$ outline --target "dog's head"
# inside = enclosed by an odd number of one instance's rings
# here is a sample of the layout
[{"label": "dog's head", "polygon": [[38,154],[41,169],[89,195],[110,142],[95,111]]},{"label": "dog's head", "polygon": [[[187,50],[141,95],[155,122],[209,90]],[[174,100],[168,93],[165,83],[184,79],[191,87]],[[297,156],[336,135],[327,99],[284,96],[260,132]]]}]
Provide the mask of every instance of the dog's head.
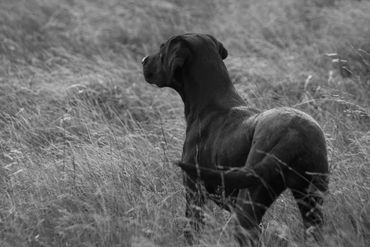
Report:
[{"label": "dog's head", "polygon": [[160,46],[159,51],[153,55],[147,56],[142,59],[143,69],[145,79],[148,83],[156,85],[159,87],[169,87],[177,89],[181,86],[181,78],[179,78],[182,70],[189,64],[198,59],[202,59],[206,62],[208,60],[214,60],[216,59],[221,60],[227,57],[228,53],[224,46],[211,35],[203,34],[184,34],[182,35],[174,36]]}]

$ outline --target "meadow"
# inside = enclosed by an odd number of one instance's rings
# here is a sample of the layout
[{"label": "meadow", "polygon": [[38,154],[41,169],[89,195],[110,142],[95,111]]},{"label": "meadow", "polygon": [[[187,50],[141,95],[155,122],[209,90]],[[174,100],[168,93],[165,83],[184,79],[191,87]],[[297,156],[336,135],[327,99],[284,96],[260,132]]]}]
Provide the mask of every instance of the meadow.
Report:
[{"label": "meadow", "polygon": [[[342,0],[258,0],[186,0],[0,0],[0,246],[122,246],[126,247],[185,246],[183,231],[186,224],[184,191],[180,170],[172,164],[180,159],[185,128],[183,105],[179,96],[171,89],[159,89],[146,84],[142,75],[141,57],[156,51],[160,44],[173,35],[188,32],[210,33],[223,43],[230,53],[225,62],[236,88],[250,106],[263,110],[279,106],[290,106],[311,114],[321,125],[327,138],[330,166],[330,190],[324,203],[325,221],[323,246],[370,247],[370,1]],[[263,246],[304,246],[302,222],[296,206],[289,193],[284,193],[268,211],[261,226]],[[206,224],[196,246],[237,246],[232,234],[231,215],[209,202],[205,208]]]}]

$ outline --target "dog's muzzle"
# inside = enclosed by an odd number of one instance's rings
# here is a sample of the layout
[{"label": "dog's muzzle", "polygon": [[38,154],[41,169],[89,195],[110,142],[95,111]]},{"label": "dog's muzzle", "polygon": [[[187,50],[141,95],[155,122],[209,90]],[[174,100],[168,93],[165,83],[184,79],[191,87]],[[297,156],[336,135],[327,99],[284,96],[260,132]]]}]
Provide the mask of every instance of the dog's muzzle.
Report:
[{"label": "dog's muzzle", "polygon": [[147,62],[149,56],[145,56],[141,61],[143,65]]}]

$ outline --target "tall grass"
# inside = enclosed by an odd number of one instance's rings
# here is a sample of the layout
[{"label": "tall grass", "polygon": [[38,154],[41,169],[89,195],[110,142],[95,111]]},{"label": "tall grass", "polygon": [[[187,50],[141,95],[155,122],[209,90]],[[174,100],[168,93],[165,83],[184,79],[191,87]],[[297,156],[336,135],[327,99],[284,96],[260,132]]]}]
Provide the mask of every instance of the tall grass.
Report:
[{"label": "tall grass", "polygon": [[[325,217],[325,246],[369,246],[370,242],[370,49],[370,1],[334,0],[330,1],[282,0],[238,1],[120,0],[59,0],[1,0],[0,8],[0,246],[185,246],[182,230],[185,226],[183,189],[180,170],[172,166],[172,162],[180,158],[184,136],[183,104],[174,91],[155,89],[145,83],[142,76],[140,60],[145,54],[155,51],[162,42],[172,35],[185,32],[209,32],[224,43],[230,54],[226,61],[232,80],[249,105],[263,110],[278,106],[292,106],[312,114],[322,125],[327,137],[331,171],[330,192],[324,205]],[[266,246],[303,246],[301,218],[290,195],[285,192],[264,217],[262,240]],[[229,215],[210,202],[205,209],[206,225],[200,236],[199,246],[235,246]]]}]

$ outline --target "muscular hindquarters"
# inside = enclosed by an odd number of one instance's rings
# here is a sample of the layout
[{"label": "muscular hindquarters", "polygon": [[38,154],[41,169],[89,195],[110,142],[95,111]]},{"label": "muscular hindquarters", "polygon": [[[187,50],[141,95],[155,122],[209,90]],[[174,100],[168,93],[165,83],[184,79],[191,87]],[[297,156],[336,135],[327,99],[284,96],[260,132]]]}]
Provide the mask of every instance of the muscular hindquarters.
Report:
[{"label": "muscular hindquarters", "polygon": [[[319,207],[322,203],[322,195],[318,192],[327,190],[328,180],[328,167],[326,153],[325,141],[322,136],[307,136],[310,138],[316,138],[316,146],[308,146],[309,142],[298,130],[289,130],[277,141],[271,149],[267,149],[265,143],[254,143],[247,161],[246,167],[252,168],[254,175],[259,180],[260,186],[256,185],[248,189],[254,196],[247,198],[238,198],[238,205],[236,205],[239,220],[244,228],[251,228],[259,224],[266,210],[279,195],[287,188],[291,189],[300,209],[306,227],[313,225],[318,225],[322,223],[322,214]],[[248,204],[244,200],[249,200]],[[314,213],[309,215],[309,211]],[[251,184],[247,181],[246,184]]]}]

